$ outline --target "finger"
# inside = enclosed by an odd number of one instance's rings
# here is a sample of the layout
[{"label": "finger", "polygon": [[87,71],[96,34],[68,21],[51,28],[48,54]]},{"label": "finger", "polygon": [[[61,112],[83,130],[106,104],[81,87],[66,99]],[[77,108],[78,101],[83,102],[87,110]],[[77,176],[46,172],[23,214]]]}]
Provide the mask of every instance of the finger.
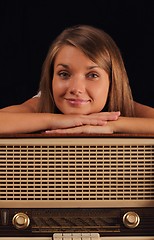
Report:
[{"label": "finger", "polygon": [[99,119],[106,121],[105,120],[107,121],[110,120],[117,120],[119,118],[120,114],[120,112],[103,112],[99,113],[91,114],[91,116],[96,118]]},{"label": "finger", "polygon": [[90,134],[88,133],[95,134],[112,133],[113,133],[112,129],[110,127],[106,126],[92,126],[87,125],[83,126],[76,127],[65,129],[48,130],[44,133],[50,134],[48,133],[66,134]]},{"label": "finger", "polygon": [[63,128],[76,127],[86,125],[101,126],[103,126],[107,124],[107,121],[103,119],[94,117],[87,117],[89,116],[85,117],[84,116],[82,117],[75,117],[74,119],[72,118],[70,122],[68,123],[70,124],[65,123],[65,125],[63,124],[64,125],[58,128]]},{"label": "finger", "polygon": [[45,131],[46,134],[61,134],[76,133],[82,133],[82,129],[81,131],[80,127],[74,127],[72,128],[62,129],[48,130]]}]

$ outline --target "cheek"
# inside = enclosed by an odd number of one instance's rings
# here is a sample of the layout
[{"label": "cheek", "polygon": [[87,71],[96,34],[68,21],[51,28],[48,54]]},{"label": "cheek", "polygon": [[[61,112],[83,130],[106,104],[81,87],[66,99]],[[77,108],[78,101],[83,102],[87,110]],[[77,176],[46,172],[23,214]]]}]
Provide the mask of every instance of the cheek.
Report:
[{"label": "cheek", "polygon": [[109,89],[109,83],[107,80],[107,82],[102,84],[102,85],[97,87],[97,89],[95,86],[94,90],[95,88],[95,94],[96,98],[100,100],[101,101],[102,99],[103,102],[106,101],[107,97],[108,97]]},{"label": "cheek", "polygon": [[53,95],[55,103],[57,104],[60,100],[60,99],[65,93],[67,88],[66,83],[62,81],[58,81],[58,79],[53,79],[52,86]]},{"label": "cheek", "polygon": [[52,90],[55,103],[57,102],[57,97],[59,94],[59,87],[56,80],[54,79],[53,78],[52,85]]},{"label": "cheek", "polygon": [[105,83],[107,84],[101,84],[103,85],[96,88],[95,86],[95,97],[94,95],[96,105],[94,106],[97,106],[100,111],[103,109],[106,103],[108,97],[109,89],[109,82]]},{"label": "cheek", "polygon": [[55,79],[53,79],[52,85],[53,95],[57,96],[55,95],[59,94],[59,92],[63,89],[61,83]]}]

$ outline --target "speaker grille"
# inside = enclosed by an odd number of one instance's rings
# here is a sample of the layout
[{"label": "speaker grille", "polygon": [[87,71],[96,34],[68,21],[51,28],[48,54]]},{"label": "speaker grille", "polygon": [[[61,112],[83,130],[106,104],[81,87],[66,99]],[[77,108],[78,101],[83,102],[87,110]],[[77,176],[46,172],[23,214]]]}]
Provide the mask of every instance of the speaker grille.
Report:
[{"label": "speaker grille", "polygon": [[35,139],[27,140],[21,139],[17,140],[1,141],[0,146],[0,200],[154,200],[154,138],[150,142],[143,139],[120,139],[95,139],[91,138],[87,139],[69,139]]}]

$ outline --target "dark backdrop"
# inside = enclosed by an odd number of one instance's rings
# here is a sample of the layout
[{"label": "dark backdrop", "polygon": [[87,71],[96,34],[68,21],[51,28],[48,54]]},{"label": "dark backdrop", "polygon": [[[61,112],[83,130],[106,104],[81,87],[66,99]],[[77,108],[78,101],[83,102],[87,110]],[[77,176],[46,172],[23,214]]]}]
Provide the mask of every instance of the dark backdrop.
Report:
[{"label": "dark backdrop", "polygon": [[32,0],[1,0],[0,3],[0,87],[1,94],[0,99],[0,107],[20,103],[36,94],[39,84],[42,65],[48,50],[50,44],[55,37],[66,27],[76,24],[89,24],[103,29],[111,35],[119,47],[123,56],[133,94],[135,100],[144,104],[154,107],[154,63],[153,59],[154,53],[154,0],[139,1],[123,0],[98,0],[94,1],[78,0],[74,1]]}]

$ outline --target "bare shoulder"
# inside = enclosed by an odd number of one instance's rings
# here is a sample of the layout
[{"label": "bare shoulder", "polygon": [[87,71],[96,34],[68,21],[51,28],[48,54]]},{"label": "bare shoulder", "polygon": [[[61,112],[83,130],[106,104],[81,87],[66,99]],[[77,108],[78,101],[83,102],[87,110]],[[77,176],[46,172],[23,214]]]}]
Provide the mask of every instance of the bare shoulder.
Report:
[{"label": "bare shoulder", "polygon": [[9,112],[12,113],[10,112],[14,113],[12,112],[17,113],[33,113],[38,112],[38,107],[39,99],[41,98],[35,97],[30,99],[29,99],[21,104],[17,105],[14,105],[6,107],[2,109],[0,109],[0,112]]},{"label": "bare shoulder", "polygon": [[141,104],[137,102],[134,102],[135,117],[139,117],[150,118],[154,118],[154,108]]}]

